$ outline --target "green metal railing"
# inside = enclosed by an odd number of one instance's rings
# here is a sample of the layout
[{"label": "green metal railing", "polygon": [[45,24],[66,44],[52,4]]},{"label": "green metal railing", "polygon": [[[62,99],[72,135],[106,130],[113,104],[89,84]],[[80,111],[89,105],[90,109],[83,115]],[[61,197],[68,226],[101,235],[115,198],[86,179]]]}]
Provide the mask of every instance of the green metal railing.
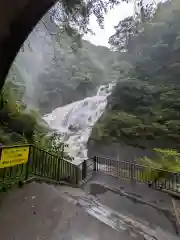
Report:
[{"label": "green metal railing", "polygon": [[65,160],[58,156],[52,154],[42,149],[40,149],[32,145],[29,158],[28,170],[28,175],[38,176],[39,177],[51,179],[57,181],[59,181],[64,180],[74,184],[78,184],[80,175],[80,170],[79,166],[75,165],[71,162]]},{"label": "green metal railing", "polygon": [[93,167],[95,171],[101,171],[115,176],[121,178],[133,180],[136,182],[147,183],[150,187],[158,189],[163,189],[170,190],[174,192],[180,193],[180,172],[172,172],[161,169],[150,168],[149,166],[140,165],[132,162],[129,162],[119,161],[107,158],[101,157],[96,157],[92,158],[94,163]]},{"label": "green metal railing", "polygon": [[81,169],[82,169],[81,165],[76,165],[63,159],[56,155],[54,155],[44,150],[32,145],[22,145],[18,146],[3,147],[0,149],[7,148],[16,148],[24,146],[29,146],[29,154],[27,163],[14,166],[10,167],[0,168],[0,190],[5,189],[13,184],[20,183],[25,181],[34,177],[35,178],[48,179],[56,181],[56,182],[65,181],[70,183],[76,185],[82,180],[82,173]]},{"label": "green metal railing", "polygon": [[[3,189],[5,189],[13,184],[24,180],[26,175],[27,168],[27,164],[19,164],[21,165],[16,165],[12,167],[10,167],[0,168],[0,192]],[[2,150],[6,149],[17,148],[24,146],[25,147],[29,147],[29,145],[23,145],[19,146],[20,145],[16,146],[9,146],[1,147],[0,150],[2,154]]]},{"label": "green metal railing", "polygon": [[147,183],[151,187],[169,190],[180,193],[180,173],[176,173],[162,170],[163,169],[151,169],[150,167],[136,164],[137,163],[119,161],[102,157],[95,157],[85,160],[77,166],[71,162],[67,161],[56,155],[54,155],[44,150],[32,145],[21,145],[19,146],[15,146],[1,147],[0,149],[1,153],[3,149],[8,149],[22,147],[28,147],[29,149],[28,161],[26,163],[17,165],[10,167],[0,168],[0,191],[4,190],[13,184],[17,183],[21,184],[25,181],[36,178],[36,179],[49,180],[55,181],[57,183],[64,181],[77,186],[88,179],[94,173],[98,171],[102,171],[120,178],[129,179],[133,180],[137,182]]}]

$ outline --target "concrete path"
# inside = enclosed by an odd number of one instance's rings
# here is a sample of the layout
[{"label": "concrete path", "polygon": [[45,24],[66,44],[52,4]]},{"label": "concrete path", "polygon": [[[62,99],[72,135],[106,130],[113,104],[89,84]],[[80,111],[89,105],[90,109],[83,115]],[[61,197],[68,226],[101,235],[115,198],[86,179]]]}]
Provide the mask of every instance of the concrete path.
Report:
[{"label": "concrete path", "polygon": [[180,235],[180,200],[178,199],[173,199],[172,201],[175,214],[177,225],[177,227]]},{"label": "concrete path", "polygon": [[0,239],[5,240],[107,240],[111,239],[116,240],[133,240],[131,239],[143,240],[143,237],[130,231],[118,231],[114,229],[107,224],[100,221],[78,204],[76,204],[66,197],[62,197],[63,193],[52,186],[44,184],[33,183],[25,186],[21,189],[12,190],[2,199],[0,206]]},{"label": "concrete path", "polygon": [[95,197],[87,193],[81,189],[72,188],[64,186],[56,186],[44,184],[32,183],[25,186],[21,189],[16,189],[9,191],[9,193],[3,197],[0,206],[0,239],[5,240],[88,240],[107,240],[111,239],[116,240],[178,240],[179,238],[169,231],[148,222],[143,219],[139,219],[111,208],[106,202],[102,203]]},{"label": "concrete path", "polygon": [[[65,197],[68,201],[72,201],[77,205],[81,207],[92,216],[93,216],[100,221],[106,224],[117,231],[125,234],[124,240],[126,240],[128,235],[132,237],[132,239],[155,240],[174,240],[179,239],[169,221],[166,218],[166,223],[170,223],[170,226],[167,226],[167,229],[163,228],[155,222],[151,222],[153,223],[147,221],[143,218],[139,218],[134,215],[129,214],[130,212],[120,212],[117,210],[122,210],[122,208],[117,207],[117,201],[116,204],[116,211],[114,207],[115,201],[114,196],[112,196],[111,201],[111,208],[109,207],[109,203],[106,199],[104,205],[100,199],[91,195],[86,194],[84,191],[71,188],[67,187],[58,187],[58,191],[61,191],[61,196]],[[159,222],[164,221],[164,220],[160,213],[155,215],[153,219],[159,218]],[[121,202],[120,195],[119,198],[120,205],[122,204]],[[128,205],[124,205],[125,208]],[[140,208],[138,210],[142,211]],[[142,209],[145,210],[147,209]],[[171,231],[168,230],[173,230]]]},{"label": "concrete path", "polygon": [[93,181],[101,184],[105,184],[109,186],[110,187],[124,191],[126,193],[141,199],[147,202],[161,206],[163,208],[167,208],[173,211],[172,198],[166,193],[161,192],[154,189],[150,189],[147,184],[135,182],[130,180],[117,178],[113,176],[106,174],[102,172],[96,172],[93,177],[84,187],[85,190],[89,191],[89,187]]},{"label": "concrete path", "polygon": [[[102,203],[116,211],[139,220],[140,221],[147,222],[153,226],[157,226],[171,233],[176,235],[178,231],[176,218],[172,202],[172,198],[166,193],[152,189],[148,188],[147,184],[135,183],[128,180],[119,179],[103,173],[99,171],[92,179],[85,184],[84,188],[86,192],[92,194]],[[114,190],[119,189],[120,194],[115,191],[111,191],[110,189]],[[124,192],[126,194],[121,194]]]}]

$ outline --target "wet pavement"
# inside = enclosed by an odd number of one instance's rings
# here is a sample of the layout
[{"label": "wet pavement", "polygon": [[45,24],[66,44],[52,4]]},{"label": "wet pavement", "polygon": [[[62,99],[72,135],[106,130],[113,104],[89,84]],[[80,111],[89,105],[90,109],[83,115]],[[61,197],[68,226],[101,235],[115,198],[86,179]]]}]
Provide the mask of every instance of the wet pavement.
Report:
[{"label": "wet pavement", "polygon": [[[118,203],[119,201],[124,204],[124,208],[130,207],[125,200],[121,200],[121,196],[107,196],[107,192],[97,196],[93,196],[82,189],[73,188],[65,186],[57,186],[35,183],[27,184],[21,189],[15,189],[8,192],[5,196],[1,196],[0,211],[0,239],[5,240],[91,240],[107,240],[111,239],[116,240],[131,240],[135,239],[140,240],[175,240],[180,239],[173,233],[173,229],[169,225],[165,226],[157,226],[159,222],[148,222],[142,216],[135,217],[135,213],[131,215],[128,213],[133,211],[132,205],[129,211],[123,211],[123,207],[119,208]],[[146,212],[140,204],[136,211]],[[154,220],[161,216],[157,213],[154,217]],[[163,218],[158,219],[161,222]]]},{"label": "wet pavement", "polygon": [[152,227],[154,226],[158,226],[165,230],[167,230],[172,233],[176,235],[176,228],[175,217],[174,219],[170,212],[164,212],[155,208],[152,207],[146,204],[141,204],[143,203],[134,200],[125,196],[121,196],[110,191],[106,191],[105,193],[101,194],[96,194],[96,199],[97,197],[98,201],[116,211],[121,213],[125,215],[136,219],[140,221],[145,222],[147,221]]},{"label": "wet pavement", "polygon": [[[116,211],[126,215],[137,219],[140,221],[146,221],[153,226],[158,226],[174,234],[178,232],[176,221],[176,217],[174,211],[172,202],[172,198],[166,193],[159,191],[154,190],[156,189],[151,189],[145,184],[135,183],[129,180],[125,180],[121,179],[105,174],[99,171],[84,187],[86,192],[92,194],[102,203]],[[109,189],[116,190],[120,189],[120,194],[115,192],[109,191]],[[105,187],[108,186],[108,188]]]},{"label": "wet pavement", "polygon": [[[82,240],[108,240],[112,238],[115,240],[130,240],[134,239],[143,240],[144,238],[140,235],[131,231],[125,231],[122,229],[118,231],[104,222],[98,219],[88,212],[90,208],[87,207],[88,211],[84,208],[85,200],[80,204],[71,200],[73,198],[66,197],[65,194],[62,198],[63,192],[63,186],[61,193],[59,190],[52,186],[44,184],[33,183],[25,186],[21,189],[16,189],[11,191],[4,197],[1,196],[0,215],[1,215],[0,222],[0,239],[5,240]],[[71,193],[72,189],[76,195],[80,195],[82,199],[84,194],[82,190],[74,189],[69,188]],[[93,205],[92,201],[88,203]]]},{"label": "wet pavement", "polygon": [[173,199],[172,201],[175,214],[176,218],[177,227],[179,232],[179,236],[180,234],[180,199]]},{"label": "wet pavement", "polygon": [[[100,221],[104,223],[117,231],[125,234],[124,240],[128,239],[127,237],[131,237],[132,239],[155,240],[166,240],[179,239],[175,232],[171,223],[168,219],[161,217],[160,212],[153,216],[153,211],[152,214],[152,220],[159,219],[159,223],[163,222],[163,224],[167,224],[167,226],[163,226],[158,225],[158,222],[150,222],[145,220],[144,217],[139,218],[127,211],[120,211],[124,208],[119,208],[116,201],[116,210],[114,206],[115,200],[113,195],[110,202],[106,201],[108,200],[104,197],[106,200],[103,205],[102,199],[87,194],[82,191],[78,191],[65,187],[61,187],[60,192],[63,197],[62,193],[66,194],[66,199],[73,202],[77,205],[82,207],[87,212],[92,216],[93,216]],[[146,215],[146,209],[141,209],[140,205],[136,212],[140,211],[144,211],[144,215]],[[120,198],[117,200],[121,201],[120,196],[117,196]],[[111,201],[111,209],[109,206]],[[127,204],[124,207],[126,210]],[[133,208],[136,208],[135,204]],[[100,194],[104,195],[103,193]]]},{"label": "wet pavement", "polygon": [[93,182],[95,183],[104,184],[112,188],[121,190],[121,191],[138,198],[142,200],[151,204],[155,204],[163,208],[173,210],[172,200],[171,196],[166,193],[152,189],[149,188],[147,184],[135,182],[130,180],[125,179],[121,179],[104,173],[102,172],[98,172],[94,174],[92,179],[86,183],[84,187],[85,191],[90,191],[89,187]]}]

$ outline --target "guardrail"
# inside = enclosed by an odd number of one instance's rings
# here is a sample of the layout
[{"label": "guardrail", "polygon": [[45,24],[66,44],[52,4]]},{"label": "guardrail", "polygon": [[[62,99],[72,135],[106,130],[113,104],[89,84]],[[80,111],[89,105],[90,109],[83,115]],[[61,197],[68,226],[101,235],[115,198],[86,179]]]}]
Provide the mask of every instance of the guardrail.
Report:
[{"label": "guardrail", "polygon": [[[35,177],[35,178],[48,179],[58,182],[63,181],[68,182],[74,185],[78,185],[78,184],[82,179],[82,168],[80,165],[76,165],[63,159],[56,155],[50,153],[44,150],[32,145],[18,145],[20,146],[15,146],[1,147],[0,170],[0,191],[15,183],[22,183],[22,182]],[[22,153],[23,149],[28,151],[28,154],[20,156],[19,152]],[[5,154],[3,154],[5,151],[9,153],[4,157]],[[18,153],[12,157],[15,151]],[[2,162],[6,164],[3,166]]]},{"label": "guardrail", "polygon": [[163,189],[170,190],[175,192],[180,193],[180,172],[172,172],[161,169],[150,168],[149,166],[140,165],[135,163],[129,162],[119,161],[102,157],[95,157],[93,158],[94,166],[94,170],[98,171],[102,171],[120,178],[129,179],[138,182],[147,183],[150,187],[158,189]]},{"label": "guardrail", "polygon": [[95,157],[85,160],[78,165],[73,164],[73,162],[67,161],[58,156],[32,145],[21,145],[17,146],[8,146],[0,148],[0,192],[9,186],[16,183],[20,183],[33,178],[45,180],[52,180],[58,183],[64,181],[77,186],[88,179],[94,172],[101,171],[115,176],[121,178],[129,179],[138,182],[147,183],[151,187],[169,190],[180,193],[180,173],[171,172],[160,169],[156,169],[130,162],[119,161],[102,157]]}]

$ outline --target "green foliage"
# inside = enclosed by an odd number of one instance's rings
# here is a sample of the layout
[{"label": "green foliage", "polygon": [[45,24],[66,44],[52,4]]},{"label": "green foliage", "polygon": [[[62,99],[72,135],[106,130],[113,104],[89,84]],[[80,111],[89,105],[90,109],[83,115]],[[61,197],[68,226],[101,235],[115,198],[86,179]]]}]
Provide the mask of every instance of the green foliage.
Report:
[{"label": "green foliage", "polygon": [[74,159],[70,156],[68,154],[65,150],[65,147],[69,147],[62,142],[62,137],[60,133],[55,133],[57,132],[50,134],[46,135],[37,133],[34,134],[34,144],[36,144],[39,148],[44,149],[50,153],[54,154],[52,155],[57,155],[64,159],[71,161]]},{"label": "green foliage", "polygon": [[28,112],[26,109],[26,107],[23,102],[19,100],[17,101],[19,95],[17,95],[17,89],[12,88],[13,84],[8,84],[6,85],[5,85],[1,93],[1,99],[0,118],[1,140],[2,144],[23,143],[33,143],[33,137],[34,131],[40,132],[41,131],[47,132],[47,129],[38,121],[40,117],[37,112],[36,112],[32,110]]},{"label": "green foliage", "polygon": [[[161,149],[155,148],[154,150],[155,154],[155,158],[151,159],[152,158],[145,157],[141,159],[142,163],[144,163],[147,167],[148,165],[148,170],[146,171],[148,175],[150,180],[155,181],[159,180],[160,179],[165,179],[169,177],[170,176],[170,172],[180,172],[180,153],[173,149]],[[156,169],[160,169],[164,171],[153,170]]]},{"label": "green foliage", "polygon": [[176,151],[178,150],[172,149],[162,149],[157,148],[153,149],[155,153],[155,158],[151,159],[146,157],[144,158],[143,159],[144,163],[146,163],[146,165],[156,168],[162,169],[164,170],[168,170],[174,172],[180,172],[180,153]]},{"label": "green foliage", "polygon": [[[34,96],[39,96],[37,101],[37,105],[43,114],[48,113],[55,109],[57,107],[63,106],[72,102],[76,101],[81,100],[88,96],[92,96],[96,92],[98,87],[105,82],[110,81],[111,74],[110,73],[112,67],[111,65],[111,61],[114,62],[116,57],[108,48],[104,47],[99,47],[94,45],[89,42],[84,40],[81,37],[81,46],[78,46],[76,52],[73,51],[71,46],[76,43],[64,32],[60,33],[57,31],[58,38],[56,39],[55,60],[48,66],[44,72],[39,75],[37,87],[34,91]],[[112,68],[112,73],[117,71]]]},{"label": "green foliage", "polygon": [[[51,14],[51,20],[54,20],[60,24],[60,29],[73,39],[75,44],[70,45],[72,50],[76,52],[78,47],[81,46],[81,38],[82,34],[90,33],[94,32],[89,27],[89,22],[91,17],[95,17],[100,27],[103,28],[104,26],[104,14],[106,14],[108,10],[116,6],[122,2],[129,2],[132,0],[106,0],[108,1],[100,0],[90,0],[86,1],[78,0],[64,0],[56,2],[58,3],[50,10]],[[1,79],[0,83],[1,81],[0,92],[5,82],[5,79]],[[27,46],[30,51],[32,50],[30,43],[28,41]],[[21,50],[24,51],[24,45],[22,45]],[[48,33],[50,33],[50,35],[54,35],[53,31]],[[139,0],[134,1],[139,3]],[[44,25],[46,26],[48,31],[48,26]]]},{"label": "green foliage", "polygon": [[18,102],[16,96],[15,92],[18,93],[18,90],[14,91],[14,89],[8,85],[5,85],[1,94],[1,98],[0,121],[0,143],[7,145],[20,144],[25,143],[29,143],[34,144],[40,148],[45,149],[49,152],[67,160],[73,160],[64,150],[64,146],[65,147],[60,134],[54,133],[48,136],[49,129],[47,125],[42,118],[38,110],[36,109],[27,109],[25,105],[19,100]]},{"label": "green foliage", "polygon": [[[136,33],[132,28],[132,32],[129,32],[129,21],[135,26],[134,20],[130,18],[121,21],[114,36],[110,40],[115,38],[120,50],[124,44],[124,34],[126,34],[126,53],[118,52],[121,57],[121,61],[118,66],[121,66],[122,58],[126,57],[131,66],[124,76],[120,78],[114,90],[108,100],[108,104],[106,112],[95,128],[101,125],[101,140],[105,136],[113,136],[113,140],[118,141],[122,141],[122,135],[128,143],[138,143],[139,146],[151,148],[157,146],[171,147],[179,149],[180,143],[180,102],[179,98],[180,94],[180,73],[179,69],[180,63],[179,41],[180,37],[180,5],[178,0],[172,0],[158,5],[155,13],[145,21],[141,22],[140,27]],[[93,138],[99,138],[98,131],[94,128],[93,133]]]}]

